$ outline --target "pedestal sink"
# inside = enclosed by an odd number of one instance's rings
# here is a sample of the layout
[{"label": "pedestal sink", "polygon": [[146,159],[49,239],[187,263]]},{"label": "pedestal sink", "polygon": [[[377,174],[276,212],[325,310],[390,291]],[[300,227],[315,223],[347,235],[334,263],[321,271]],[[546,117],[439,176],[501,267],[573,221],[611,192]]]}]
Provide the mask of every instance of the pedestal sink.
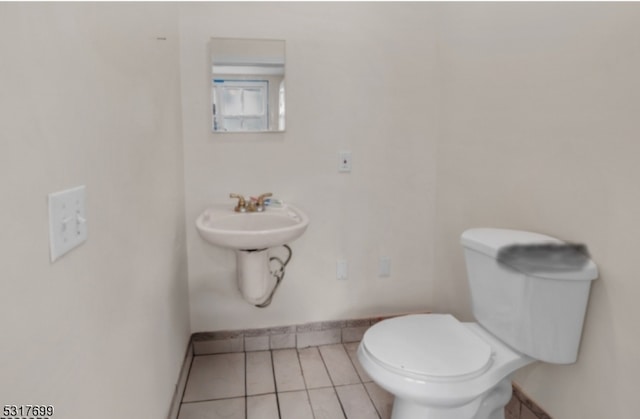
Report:
[{"label": "pedestal sink", "polygon": [[269,249],[287,244],[301,236],[309,225],[309,218],[303,211],[291,205],[285,205],[280,208],[267,207],[263,212],[238,213],[229,205],[218,205],[206,209],[196,220],[196,227],[202,238],[210,244],[235,250],[237,263],[238,284],[244,298],[252,304],[260,305],[271,296],[277,281],[269,270]]}]

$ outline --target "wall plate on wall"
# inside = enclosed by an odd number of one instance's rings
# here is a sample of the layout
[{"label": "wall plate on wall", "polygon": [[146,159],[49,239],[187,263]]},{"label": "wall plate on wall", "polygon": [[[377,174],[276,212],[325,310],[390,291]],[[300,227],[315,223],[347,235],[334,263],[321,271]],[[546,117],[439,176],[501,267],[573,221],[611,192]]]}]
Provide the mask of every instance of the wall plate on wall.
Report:
[{"label": "wall plate on wall", "polygon": [[340,151],[339,154],[339,158],[338,171],[341,172],[351,172],[352,168],[352,152],[350,151]]},{"label": "wall plate on wall", "polygon": [[336,278],[339,280],[347,280],[348,276],[348,264],[347,260],[343,259],[339,259],[337,260],[336,269]]},{"label": "wall plate on wall", "polygon": [[87,240],[86,205],[86,188],[84,185],[79,187],[48,194],[49,214],[50,246],[50,252],[51,262],[55,261],[68,252],[82,243]]},{"label": "wall plate on wall", "polygon": [[378,275],[380,277],[390,277],[391,275],[391,258],[389,257],[384,256],[379,258]]}]

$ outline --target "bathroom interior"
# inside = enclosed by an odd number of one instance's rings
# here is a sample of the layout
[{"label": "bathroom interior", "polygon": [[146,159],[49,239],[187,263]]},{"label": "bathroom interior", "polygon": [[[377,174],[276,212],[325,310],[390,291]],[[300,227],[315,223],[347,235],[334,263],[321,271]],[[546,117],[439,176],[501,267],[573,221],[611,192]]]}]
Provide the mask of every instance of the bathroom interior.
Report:
[{"label": "bathroom interior", "polygon": [[[417,313],[450,313],[463,322],[474,321],[459,235],[471,227],[495,227],[532,231],[587,245],[600,274],[592,283],[578,359],[573,365],[532,364],[514,373],[514,384],[552,419],[634,418],[640,360],[637,354],[640,285],[634,263],[640,208],[638,156],[640,152],[640,5],[636,3],[564,3],[206,2],[192,3],[0,3],[0,189],[4,193],[0,216],[0,293],[3,297],[0,405],[55,405],[54,418],[177,418],[175,396],[192,336],[208,332],[250,330]],[[307,230],[290,245],[294,253],[283,281],[267,308],[246,302],[237,288],[235,252],[206,243],[195,228],[196,217],[213,204],[235,205],[229,193],[256,195],[267,192],[304,210],[310,221]],[[210,43],[212,38],[283,40],[286,46],[286,129],[270,132],[212,132]],[[82,185],[86,186],[86,241],[54,262],[50,260],[48,194]],[[351,171],[338,170],[343,151],[350,151]],[[346,263],[345,275],[336,276],[339,263]],[[381,260],[389,270],[381,275]]]}]

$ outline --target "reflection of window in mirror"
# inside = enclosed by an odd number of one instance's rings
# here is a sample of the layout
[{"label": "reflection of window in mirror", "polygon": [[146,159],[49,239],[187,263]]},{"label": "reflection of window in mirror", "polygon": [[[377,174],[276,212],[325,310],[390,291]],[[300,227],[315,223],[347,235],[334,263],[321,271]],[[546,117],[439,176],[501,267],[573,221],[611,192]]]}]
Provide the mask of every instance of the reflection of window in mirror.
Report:
[{"label": "reflection of window in mirror", "polygon": [[240,80],[214,79],[213,93],[214,101],[213,115],[214,119],[214,131],[268,131],[268,80]]},{"label": "reflection of window in mirror", "polygon": [[213,38],[210,44],[212,76],[212,128],[214,132],[281,131],[285,129],[285,58],[284,41],[247,39],[229,39]]},{"label": "reflection of window in mirror", "polygon": [[280,84],[278,93],[279,97],[279,103],[278,116],[279,114],[278,123],[278,128],[281,132],[285,130],[285,99],[284,78]]}]

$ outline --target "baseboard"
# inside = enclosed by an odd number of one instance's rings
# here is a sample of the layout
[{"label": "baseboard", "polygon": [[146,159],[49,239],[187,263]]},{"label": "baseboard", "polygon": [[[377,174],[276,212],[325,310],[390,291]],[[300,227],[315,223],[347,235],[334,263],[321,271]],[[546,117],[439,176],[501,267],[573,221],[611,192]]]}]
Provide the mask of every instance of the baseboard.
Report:
[{"label": "baseboard", "polygon": [[194,354],[193,345],[191,339],[187,346],[187,347],[179,375],[178,382],[176,383],[174,393],[170,407],[169,413],[166,419],[177,419],[179,414],[180,407],[182,399],[184,393]]},{"label": "baseboard", "polygon": [[228,330],[224,331],[194,333],[191,338],[195,355],[204,355],[220,353],[257,351],[290,348],[303,348],[307,347],[360,341],[366,330],[372,325],[384,319],[409,314],[403,313],[395,315],[347,320],[328,321],[276,327],[256,329]]},{"label": "baseboard", "polygon": [[531,418],[542,419],[552,419],[552,417],[547,413],[529,397],[528,397],[516,383],[512,383],[513,391],[512,398],[505,408],[505,419],[527,419]]}]

